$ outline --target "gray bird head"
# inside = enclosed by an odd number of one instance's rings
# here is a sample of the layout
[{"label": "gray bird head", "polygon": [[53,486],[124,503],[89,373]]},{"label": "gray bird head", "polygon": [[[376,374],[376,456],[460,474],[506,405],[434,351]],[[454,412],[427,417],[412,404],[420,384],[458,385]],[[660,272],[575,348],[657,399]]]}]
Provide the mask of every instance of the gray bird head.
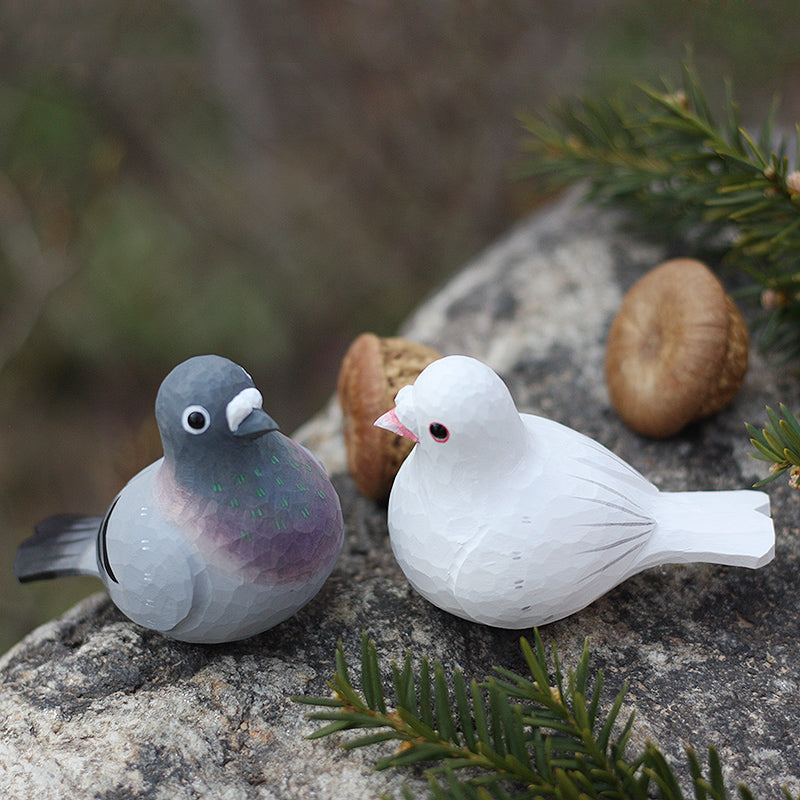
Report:
[{"label": "gray bird head", "polygon": [[164,379],[157,394],[155,410],[165,456],[170,461],[200,458],[213,459],[215,450],[221,453],[226,449],[244,447],[249,441],[270,431],[278,430],[278,425],[261,409],[262,399],[249,374],[242,368],[226,358],[213,355],[204,355],[191,358],[175,367]]}]

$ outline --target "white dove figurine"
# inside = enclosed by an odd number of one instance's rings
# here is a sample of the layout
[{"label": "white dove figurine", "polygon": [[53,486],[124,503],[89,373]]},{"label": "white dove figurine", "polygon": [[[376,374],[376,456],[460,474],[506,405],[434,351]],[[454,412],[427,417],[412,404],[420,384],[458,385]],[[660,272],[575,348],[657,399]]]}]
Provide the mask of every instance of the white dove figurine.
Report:
[{"label": "white dove figurine", "polygon": [[549,419],[518,412],[506,385],[487,365],[467,356],[448,356],[426,366],[413,385],[402,388],[395,398],[396,407],[374,423],[417,442],[395,479],[389,500],[388,519],[392,550],[411,585],[433,604],[459,617],[493,626],[516,629],[542,625],[575,613],[629,577],[647,568],[669,563],[707,562],[756,568],[768,563],[774,555],[774,532],[766,493],[749,490],[726,491],[662,492],[628,464],[594,440]]}]

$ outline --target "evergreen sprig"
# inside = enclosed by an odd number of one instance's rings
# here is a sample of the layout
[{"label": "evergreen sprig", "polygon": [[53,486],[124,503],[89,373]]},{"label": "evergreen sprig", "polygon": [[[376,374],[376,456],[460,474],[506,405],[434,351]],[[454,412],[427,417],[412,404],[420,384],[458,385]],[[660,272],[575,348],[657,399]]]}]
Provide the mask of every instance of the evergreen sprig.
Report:
[{"label": "evergreen sprig", "polygon": [[[575,669],[564,671],[554,646],[550,667],[539,631],[534,631],[534,645],[522,638],[521,649],[531,677],[524,677],[501,667],[486,682],[467,681],[457,668],[448,675],[441,664],[423,659],[415,672],[410,651],[401,666],[391,664],[391,689],[387,694],[374,643],[362,636],[360,689],[355,686],[340,642],[337,650],[331,697],[297,697],[293,700],[322,708],[307,716],[325,724],[309,737],[314,739],[353,730],[362,733],[341,743],[348,750],[394,741],[399,746],[376,761],[377,770],[426,764],[431,798],[438,800],[579,800],[649,800],[656,794],[667,800],[684,800],[680,781],[663,753],[649,742],[635,758],[625,753],[635,719],[632,712],[624,721],[619,719],[626,691],[624,687],[606,710],[602,700],[603,676],[599,670],[590,688],[590,652],[587,643]],[[705,769],[693,749],[687,747],[688,779],[697,800],[727,800],[728,796],[717,751],[710,746]],[[753,794],[741,784],[737,793],[742,800],[753,800]],[[413,794],[405,787],[404,796],[409,800]],[[783,790],[784,799],[792,800],[788,790]]]},{"label": "evergreen sprig", "polygon": [[766,408],[768,422],[765,428],[760,431],[749,423],[745,423],[755,450],[751,455],[755,458],[771,464],[769,476],[754,485],[758,487],[775,480],[786,472],[790,472],[790,485],[800,490],[800,421],[784,404],[780,404],[780,415],[770,407]]},{"label": "evergreen sprig", "polygon": [[794,152],[791,165],[787,137],[775,134],[775,102],[756,136],[746,132],[729,85],[720,114],[714,113],[693,67],[683,65],[682,86],[657,89],[643,84],[634,98],[580,99],[564,102],[547,114],[523,117],[528,155],[520,168],[523,176],[540,178],[556,188],[578,180],[588,180],[592,198],[626,207],[634,218],[666,239],[682,241],[696,257],[722,257],[746,272],[753,279],[748,292],[758,295],[765,312],[761,322],[761,344],[765,348],[783,352],[788,358],[800,357],[800,174],[797,170],[800,152]]}]

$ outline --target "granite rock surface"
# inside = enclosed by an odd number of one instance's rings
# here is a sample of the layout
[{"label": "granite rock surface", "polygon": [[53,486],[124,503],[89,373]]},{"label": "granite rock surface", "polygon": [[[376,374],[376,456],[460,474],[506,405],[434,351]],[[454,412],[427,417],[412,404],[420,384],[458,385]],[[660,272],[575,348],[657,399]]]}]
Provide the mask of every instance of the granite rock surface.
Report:
[{"label": "granite rock surface", "polygon": [[[327,694],[337,639],[356,665],[362,630],[375,640],[385,665],[410,649],[416,658],[426,654],[481,680],[498,664],[523,672],[518,632],[490,629],[452,617],[426,603],[409,588],[390,553],[384,509],[358,495],[345,471],[339,411],[334,403],[297,434],[322,457],[341,496],[346,522],[346,543],[340,562],[320,594],[296,616],[256,638],[230,645],[202,646],[173,642],[128,621],[100,593],[62,617],[36,630],[0,660],[0,791],[3,797],[72,798],[255,798],[362,799],[397,790],[403,782],[420,791],[425,785],[418,776],[374,772],[371,766],[380,751],[342,752],[334,738],[313,742],[304,738],[315,729],[292,695]],[[729,409],[667,441],[649,441],[628,430],[610,408],[602,376],[605,336],[621,297],[636,278],[674,252],[626,234],[620,214],[585,204],[572,192],[529,218],[424,303],[400,333],[447,353],[466,353],[485,360],[506,379],[520,408],[559,420],[601,441],[665,490],[746,488],[765,473],[751,457],[742,421],[763,422],[765,405],[797,401],[800,385],[797,375],[753,352],[744,388]],[[800,496],[783,483],[769,485],[777,534],[776,560],[759,571],[704,565],[668,566],[633,577],[577,615],[542,628],[543,640],[556,643],[566,665],[574,663],[588,638],[596,667],[604,669],[608,703],[624,682],[629,686],[625,710],[637,709],[632,750],[653,739],[686,776],[684,745],[691,744],[701,753],[712,743],[718,747],[729,786],[744,780],[758,797],[779,797],[781,784],[800,792],[800,643],[800,587],[798,583]]]}]

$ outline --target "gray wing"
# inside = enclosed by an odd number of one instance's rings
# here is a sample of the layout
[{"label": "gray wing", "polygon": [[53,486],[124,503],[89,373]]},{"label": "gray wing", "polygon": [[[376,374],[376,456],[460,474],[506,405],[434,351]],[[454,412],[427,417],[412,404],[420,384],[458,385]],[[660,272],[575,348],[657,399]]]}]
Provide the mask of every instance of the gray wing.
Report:
[{"label": "gray wing", "polygon": [[177,528],[168,522],[155,501],[154,480],[161,461],[157,461],[134,477],[119,495],[102,526],[99,547],[105,582],[111,598],[124,614],[137,623],[154,630],[168,632],[188,615],[194,602],[195,560],[194,551]]}]

